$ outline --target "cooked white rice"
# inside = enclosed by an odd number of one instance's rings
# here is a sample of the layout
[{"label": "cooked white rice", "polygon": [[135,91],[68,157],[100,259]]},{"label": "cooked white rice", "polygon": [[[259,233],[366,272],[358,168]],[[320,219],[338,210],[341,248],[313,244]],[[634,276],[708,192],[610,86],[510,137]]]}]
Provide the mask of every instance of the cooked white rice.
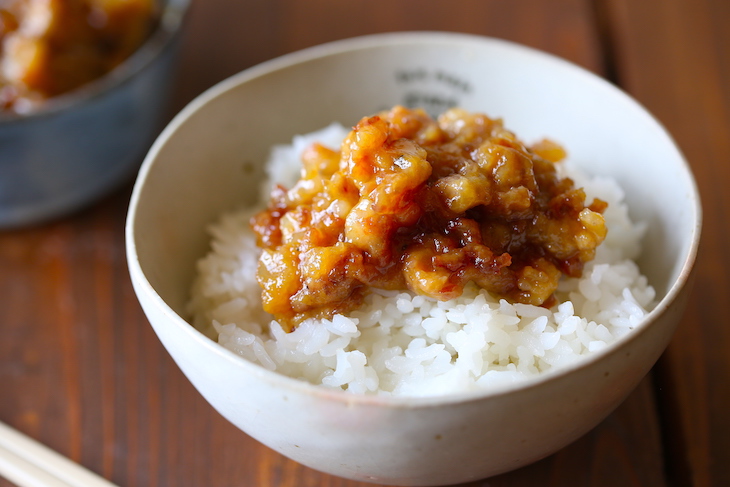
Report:
[{"label": "cooked white rice", "polygon": [[[445,302],[407,292],[371,291],[362,308],[347,315],[335,315],[332,320],[307,320],[289,335],[261,307],[261,290],[255,278],[258,252],[248,221],[254,210],[248,209],[225,215],[211,229],[213,250],[200,261],[189,307],[195,327],[239,355],[266,368],[325,387],[365,394],[424,396],[489,388],[498,384],[523,381],[538,374],[570,364],[605,347],[633,329],[651,307],[655,293],[632,259],[639,253],[642,228],[629,220],[621,189],[614,181],[603,178],[588,178],[564,162],[564,171],[587,191],[588,201],[597,196],[610,204],[604,214],[609,231],[594,260],[586,265],[582,279],[563,279],[557,293],[560,304],[552,309],[503,301],[474,286],[467,288],[461,297]],[[334,125],[316,133],[296,137],[291,145],[274,148],[268,167],[270,178],[290,186],[299,176],[301,150],[315,140],[336,148],[346,133],[343,127]]]}]

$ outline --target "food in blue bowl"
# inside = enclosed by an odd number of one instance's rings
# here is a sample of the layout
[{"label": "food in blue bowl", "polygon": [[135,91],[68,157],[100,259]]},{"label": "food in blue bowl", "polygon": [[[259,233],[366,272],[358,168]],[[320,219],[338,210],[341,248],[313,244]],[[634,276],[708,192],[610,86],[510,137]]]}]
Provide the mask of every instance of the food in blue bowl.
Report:
[{"label": "food in blue bowl", "polygon": [[107,192],[133,173],[163,121],[172,84],[171,74],[176,54],[176,41],[187,6],[187,0],[172,0],[159,4],[146,0],[129,1],[97,0],[49,1],[18,0],[7,2],[0,11],[0,145],[0,229],[31,224],[69,213],[85,205]]}]

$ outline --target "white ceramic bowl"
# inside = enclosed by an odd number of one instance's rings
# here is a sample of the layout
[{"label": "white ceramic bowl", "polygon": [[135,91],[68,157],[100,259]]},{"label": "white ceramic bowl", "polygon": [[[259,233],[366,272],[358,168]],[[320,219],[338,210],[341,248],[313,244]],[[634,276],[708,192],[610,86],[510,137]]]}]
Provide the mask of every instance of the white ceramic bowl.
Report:
[{"label": "white ceramic bowl", "polygon": [[[653,365],[666,346],[682,314],[699,237],[701,212],[696,186],[685,159],[660,124],[630,97],[585,70],[544,53],[498,40],[448,33],[412,33],[379,35],[332,43],[279,58],[243,72],[207,91],[179,114],[158,139],[145,161],[134,190],[127,223],[127,247],[131,277],[142,306],[164,346],[201,394],[228,420],[254,438],[304,465],[340,476],[374,482],[408,485],[437,485],[483,478],[519,467],[551,454],[588,431],[615,409]],[[633,218],[649,224],[640,265],[662,299],[638,330],[582,362],[529,383],[483,392],[432,398],[367,397],[335,392],[285,377],[248,362],[203,336],[188,323],[185,309],[196,261],[209,249],[206,228],[220,213],[253,201],[262,164],[272,144],[289,142],[294,134],[311,132],[336,120],[349,126],[363,116],[394,105],[416,103],[437,111],[450,104],[504,118],[506,125],[526,141],[548,136],[562,143],[590,173],[612,176],[624,187]]]}]

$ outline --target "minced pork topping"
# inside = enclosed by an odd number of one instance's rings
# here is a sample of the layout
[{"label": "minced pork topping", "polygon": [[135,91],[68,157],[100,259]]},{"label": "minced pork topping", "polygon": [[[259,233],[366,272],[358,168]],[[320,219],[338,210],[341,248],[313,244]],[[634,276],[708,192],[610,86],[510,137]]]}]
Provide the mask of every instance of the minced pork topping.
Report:
[{"label": "minced pork topping", "polygon": [[451,109],[434,120],[423,111],[398,107],[360,121],[347,136],[338,152],[315,143],[302,154],[302,177],[292,188],[274,187],[268,207],[250,221],[262,251],[257,278],[262,288],[263,306],[290,332],[305,318],[326,318],[358,308],[368,287],[406,290],[444,300],[458,297],[470,282],[513,302],[551,306],[561,276],[580,277],[584,264],[592,259],[607,233],[602,213],[607,203],[596,199],[586,206],[584,191],[567,178],[558,177],[555,164],[566,156],[562,147],[545,139],[529,147],[503,126],[501,120],[459,109]]}]

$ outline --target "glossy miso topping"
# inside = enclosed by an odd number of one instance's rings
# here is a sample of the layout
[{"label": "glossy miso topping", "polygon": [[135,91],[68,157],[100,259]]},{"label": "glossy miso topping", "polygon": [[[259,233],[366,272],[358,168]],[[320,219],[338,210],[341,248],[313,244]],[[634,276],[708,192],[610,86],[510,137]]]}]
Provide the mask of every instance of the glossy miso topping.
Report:
[{"label": "glossy miso topping", "polygon": [[357,308],[369,286],[385,289],[406,289],[442,300],[459,296],[469,281],[509,301],[550,306],[561,275],[578,276],[606,235],[602,201],[596,200],[586,206],[584,190],[575,187],[572,180],[558,177],[555,164],[566,155],[559,145],[545,140],[529,147],[504,128],[499,120],[453,108],[434,120],[423,111],[399,107],[362,120],[353,128],[338,152],[316,144],[302,153],[302,177],[292,188],[276,187],[272,192],[268,208],[252,218],[252,226],[262,250],[258,272],[265,310],[273,314],[288,331],[308,317],[322,318]]},{"label": "glossy miso topping", "polygon": [[37,108],[44,100],[69,91],[100,77],[111,70],[134,52],[149,34],[154,22],[155,0],[0,0],[0,109],[26,112]]}]

